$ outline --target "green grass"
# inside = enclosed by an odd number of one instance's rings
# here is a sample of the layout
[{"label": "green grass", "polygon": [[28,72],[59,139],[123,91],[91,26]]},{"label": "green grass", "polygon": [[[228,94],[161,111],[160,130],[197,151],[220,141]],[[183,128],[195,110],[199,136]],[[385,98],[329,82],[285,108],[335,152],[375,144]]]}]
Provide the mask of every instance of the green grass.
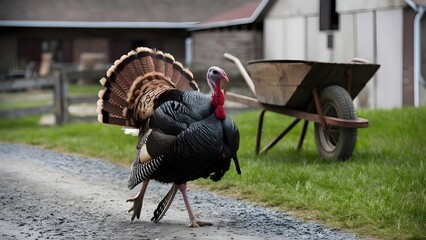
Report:
[{"label": "green grass", "polygon": [[[410,108],[387,110],[365,110],[359,112],[359,116],[369,119],[370,127],[358,130],[357,146],[352,159],[344,162],[320,159],[317,154],[314,140],[313,127],[311,123],[302,150],[298,152],[295,150],[300,132],[301,124],[265,155],[255,156],[254,151],[258,112],[252,112],[234,116],[241,133],[241,143],[239,154],[242,176],[237,175],[233,168],[218,184],[205,179],[196,181],[198,186],[261,205],[289,212],[301,218],[320,222],[329,226],[340,228],[365,236],[381,239],[426,239],[426,172],[425,168],[426,152],[426,107],[416,109]],[[41,127],[37,125],[38,117],[10,120],[0,120],[0,141],[25,143],[66,152],[98,157],[124,165],[129,165],[135,154],[136,138],[124,135],[119,127],[90,123],[77,123],[59,127]],[[279,133],[292,119],[288,117],[267,112],[265,117],[262,146]]]},{"label": "green grass", "polygon": [[127,166],[130,164],[135,153],[135,145],[136,138],[123,134],[119,127],[110,125],[102,125],[98,123],[79,123],[69,124],[61,127],[57,126],[39,126],[38,123],[41,117],[35,116],[25,118],[10,120],[0,120],[0,141],[13,142],[34,145],[69,153],[73,153],[102,158],[118,164]]}]

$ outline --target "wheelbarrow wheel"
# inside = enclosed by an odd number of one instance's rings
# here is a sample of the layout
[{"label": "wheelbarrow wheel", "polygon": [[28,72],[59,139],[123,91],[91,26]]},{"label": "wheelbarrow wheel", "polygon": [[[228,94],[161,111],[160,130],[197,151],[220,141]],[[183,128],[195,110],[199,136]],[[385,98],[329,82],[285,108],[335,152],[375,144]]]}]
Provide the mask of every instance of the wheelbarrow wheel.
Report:
[{"label": "wheelbarrow wheel", "polygon": [[[323,158],[345,160],[352,156],[355,146],[357,135],[357,128],[344,128],[330,125],[325,128],[319,123],[315,123],[315,139],[319,155]],[[333,85],[325,88],[321,91],[319,99],[323,113],[326,116],[334,117],[344,119],[356,119],[355,108],[353,104],[352,99],[348,92],[343,88],[337,85]]]}]

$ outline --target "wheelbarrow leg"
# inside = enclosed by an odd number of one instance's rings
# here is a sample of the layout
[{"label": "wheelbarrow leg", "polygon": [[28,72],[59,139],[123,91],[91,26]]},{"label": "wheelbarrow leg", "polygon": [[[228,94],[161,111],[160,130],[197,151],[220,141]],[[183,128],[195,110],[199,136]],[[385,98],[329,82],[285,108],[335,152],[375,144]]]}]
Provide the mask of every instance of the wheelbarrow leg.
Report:
[{"label": "wheelbarrow leg", "polygon": [[265,153],[277,143],[298,123],[301,119],[297,118],[286,128],[286,129],[273,140],[266,146],[261,150],[260,154],[264,154]]},{"label": "wheelbarrow leg", "polygon": [[315,87],[312,91],[314,99],[314,101],[317,113],[320,119],[320,123],[323,128],[323,129],[327,129],[327,125],[325,119],[319,98],[318,93],[316,88]]},{"label": "wheelbarrow leg", "polygon": [[304,123],[301,134],[299,140],[297,148],[298,152],[302,147],[303,143],[306,133],[306,132],[308,125],[309,121],[307,120],[305,120]]},{"label": "wheelbarrow leg", "polygon": [[259,118],[257,132],[256,142],[255,151],[256,154],[260,154],[259,153],[261,138],[262,131],[263,125],[263,121],[266,110],[262,110],[262,111],[259,116]]}]

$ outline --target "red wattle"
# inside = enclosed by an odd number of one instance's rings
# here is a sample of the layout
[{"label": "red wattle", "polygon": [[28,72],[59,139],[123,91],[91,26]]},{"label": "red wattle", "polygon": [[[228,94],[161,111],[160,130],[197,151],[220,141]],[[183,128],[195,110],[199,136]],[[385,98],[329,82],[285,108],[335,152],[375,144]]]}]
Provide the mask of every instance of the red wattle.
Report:
[{"label": "red wattle", "polygon": [[220,86],[212,93],[211,104],[214,108],[215,106],[215,115],[217,119],[222,120],[226,118],[226,114],[224,106],[225,98],[224,92],[220,89]]},{"label": "red wattle", "polygon": [[220,90],[218,95],[218,99],[219,105],[224,105],[225,101],[225,99],[224,92],[221,90]]},{"label": "red wattle", "polygon": [[217,89],[219,90],[214,91],[211,98],[211,104],[215,107],[219,105],[224,105],[225,99],[224,93],[221,89]]},{"label": "red wattle", "polygon": [[224,105],[218,105],[215,110],[215,115],[217,119],[222,120],[226,118],[226,114],[225,110]]},{"label": "red wattle", "polygon": [[217,107],[219,104],[218,99],[216,97],[212,97],[210,102],[213,107]]}]

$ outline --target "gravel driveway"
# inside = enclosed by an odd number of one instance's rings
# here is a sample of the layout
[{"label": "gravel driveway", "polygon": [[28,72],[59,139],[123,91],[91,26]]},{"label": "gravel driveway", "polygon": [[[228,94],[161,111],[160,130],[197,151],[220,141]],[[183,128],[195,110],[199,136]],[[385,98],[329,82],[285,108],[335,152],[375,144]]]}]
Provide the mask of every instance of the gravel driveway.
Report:
[{"label": "gravel driveway", "polygon": [[257,207],[251,204],[219,196],[209,192],[189,190],[190,200],[199,219],[213,222],[213,226],[194,229],[186,227],[188,218],[181,195],[179,193],[164,218],[158,223],[151,222],[152,213],[157,204],[168,190],[170,186],[151,182],[146,194],[140,220],[130,221],[131,214],[127,212],[131,205],[126,199],[136,194],[140,186],[131,191],[127,190],[127,180],[128,170],[101,160],[63,154],[28,146],[0,143],[0,239],[239,239],[357,239],[354,235],[327,228],[317,224],[302,222],[284,213]]}]

